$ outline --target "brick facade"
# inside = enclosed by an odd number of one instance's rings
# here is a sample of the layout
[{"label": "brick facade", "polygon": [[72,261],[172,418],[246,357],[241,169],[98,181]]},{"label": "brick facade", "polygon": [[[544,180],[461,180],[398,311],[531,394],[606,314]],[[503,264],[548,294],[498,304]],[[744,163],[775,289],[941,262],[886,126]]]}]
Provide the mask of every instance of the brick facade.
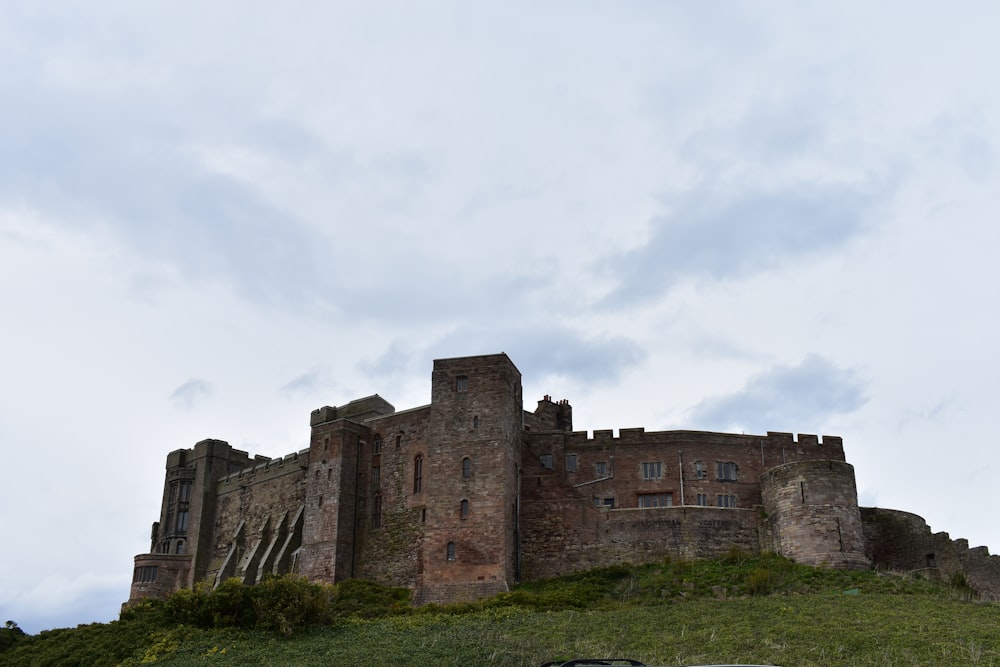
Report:
[{"label": "brick facade", "polygon": [[203,580],[215,584],[233,576],[253,584],[269,573],[297,573],[325,583],[360,577],[412,589],[417,603],[469,600],[504,591],[515,583],[609,564],[722,555],[735,546],[747,552],[773,551],[806,563],[839,567],[865,567],[887,549],[873,545],[894,530],[863,526],[852,472],[839,437],[786,434],[742,435],[689,431],[648,432],[641,428],[573,432],[571,404],[545,396],[531,412],[522,410],[521,374],[505,354],[435,360],[430,405],[399,411],[378,395],[312,411],[308,448],[278,459],[252,457],[219,440],[206,440],[168,455],[160,518],[153,526],[150,553],[137,556],[130,601],[161,596]]}]

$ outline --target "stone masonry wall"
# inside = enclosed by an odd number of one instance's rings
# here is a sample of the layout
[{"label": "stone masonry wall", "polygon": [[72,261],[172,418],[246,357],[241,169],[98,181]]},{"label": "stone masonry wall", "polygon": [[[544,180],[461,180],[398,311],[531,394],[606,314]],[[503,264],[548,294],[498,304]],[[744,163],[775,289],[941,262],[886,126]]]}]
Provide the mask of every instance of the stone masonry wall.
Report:
[{"label": "stone masonry wall", "polygon": [[[224,576],[246,576],[246,572],[241,570],[244,558],[260,542],[265,549],[279,527],[284,514],[294,515],[302,505],[305,493],[305,477],[308,466],[308,449],[281,458],[270,460],[225,476],[216,482],[216,505],[211,542],[204,546],[210,550],[210,560],[205,575],[206,580],[215,581],[221,568],[229,561],[229,569]],[[255,571],[249,574],[255,579],[259,578]]]},{"label": "stone masonry wall", "polygon": [[720,556],[734,547],[750,552],[772,550],[808,564],[862,568],[870,560],[878,567],[920,571],[947,579],[962,575],[983,598],[1000,599],[1000,557],[930,530],[919,516],[885,510],[858,510],[853,472],[838,437],[773,432],[751,435],[688,431],[646,431],[641,428],[573,432],[570,402],[543,397],[533,412],[524,412],[519,371],[505,354],[435,360],[431,380],[432,404],[399,412],[378,395],[312,411],[309,447],[280,459],[252,458],[222,441],[206,440],[168,455],[161,511],[151,535],[151,553],[137,555],[130,601],[164,594],[200,580],[219,581],[230,575],[256,582],[267,571],[296,571],[320,582],[360,577],[414,589],[417,603],[473,599],[508,589],[513,583],[618,563]]},{"label": "stone masonry wall", "polygon": [[767,536],[770,549],[803,564],[845,568],[863,568],[868,566],[855,487],[853,466],[843,461],[799,461],[778,466],[765,472],[761,479],[763,508],[767,515]]},{"label": "stone masonry wall", "polygon": [[[359,517],[358,576],[396,586],[416,587],[420,567],[423,533],[427,518],[424,495],[413,493],[415,459],[419,455],[424,460],[423,483],[434,484],[433,474],[426,462],[430,451],[427,433],[430,405],[365,421],[372,434],[360,465],[361,493],[364,499]],[[376,493],[381,505],[381,517],[376,521]],[[376,442],[379,438],[381,443],[376,454]]]},{"label": "stone masonry wall", "polygon": [[892,570],[920,573],[925,576],[951,582],[958,575],[962,575],[973,591],[983,600],[1000,601],[1000,556],[990,554],[986,547],[970,548],[966,539],[951,539],[947,532],[932,533],[924,518],[907,512],[876,508],[860,508],[868,555],[877,567]]}]

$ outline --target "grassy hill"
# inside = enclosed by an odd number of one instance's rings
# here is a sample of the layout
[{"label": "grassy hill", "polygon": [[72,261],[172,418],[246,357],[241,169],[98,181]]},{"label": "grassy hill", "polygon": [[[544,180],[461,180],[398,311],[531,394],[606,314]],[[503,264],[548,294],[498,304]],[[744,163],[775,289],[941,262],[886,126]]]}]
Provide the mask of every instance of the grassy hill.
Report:
[{"label": "grassy hill", "polygon": [[108,624],[94,624],[22,637],[0,654],[0,665],[342,665],[407,667],[488,665],[536,667],[547,660],[575,657],[633,657],[655,666],[728,661],[792,666],[939,665],[1000,665],[1000,606],[975,601],[961,579],[944,584],[919,578],[872,572],[841,572],[799,566],[773,556],[747,558],[735,553],[726,559],[697,562],[666,562],[638,567],[614,567],[522,586],[510,593],[475,604],[411,609],[400,592],[360,581],[325,587],[287,579],[252,588],[229,584],[216,591],[185,592],[164,604],[145,605]]}]

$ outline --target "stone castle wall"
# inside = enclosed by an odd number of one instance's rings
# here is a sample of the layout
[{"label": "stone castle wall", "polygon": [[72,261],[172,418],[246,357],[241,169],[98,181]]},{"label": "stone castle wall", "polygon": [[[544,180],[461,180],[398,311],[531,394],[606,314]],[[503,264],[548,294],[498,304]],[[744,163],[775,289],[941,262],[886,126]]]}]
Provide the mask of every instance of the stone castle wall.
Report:
[{"label": "stone castle wall", "polygon": [[967,539],[952,539],[946,531],[933,533],[923,518],[908,512],[877,508],[860,508],[866,543],[867,556],[881,569],[918,573],[928,577],[956,583],[962,578],[977,596],[985,600],[1000,601],[1000,556],[990,554],[986,547],[970,548]]},{"label": "stone castle wall", "polygon": [[1000,596],[1000,559],[930,532],[917,516],[858,510],[854,475],[839,437],[780,433],[750,435],[687,431],[646,431],[641,428],[573,432],[570,402],[544,397],[532,413],[522,410],[521,374],[505,354],[435,360],[429,405],[398,411],[378,395],[312,411],[308,448],[278,459],[252,458],[222,441],[206,440],[168,455],[162,506],[151,540],[151,553],[137,556],[130,601],[164,595],[199,581],[218,582],[234,576],[250,584],[271,573],[295,572],[321,582],[361,577],[413,589],[417,603],[469,600],[507,590],[515,583],[611,564],[721,556],[734,547],[746,552],[774,551],[804,563],[840,567],[866,567],[869,562],[912,570],[932,566],[945,577],[961,571],[977,589]]}]

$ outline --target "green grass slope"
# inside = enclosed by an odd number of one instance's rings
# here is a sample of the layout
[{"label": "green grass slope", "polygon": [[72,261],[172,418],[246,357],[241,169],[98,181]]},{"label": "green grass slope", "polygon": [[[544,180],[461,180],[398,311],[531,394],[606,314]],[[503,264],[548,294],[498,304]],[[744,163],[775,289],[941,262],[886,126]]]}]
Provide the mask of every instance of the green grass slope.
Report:
[{"label": "green grass slope", "polygon": [[357,581],[338,586],[313,585],[283,578],[255,588],[226,585],[225,590],[189,592],[165,604],[144,606],[115,622],[47,632],[21,638],[0,653],[0,665],[343,665],[408,667],[489,665],[535,667],[548,660],[576,657],[632,657],[653,665],[737,662],[793,666],[1000,665],[1000,606],[975,601],[960,579],[949,584],[872,572],[841,572],[798,566],[777,557],[744,558],[736,554],[718,561],[660,563],[633,568],[614,567],[523,586],[510,593],[475,604],[412,609],[400,601],[400,592]]}]

